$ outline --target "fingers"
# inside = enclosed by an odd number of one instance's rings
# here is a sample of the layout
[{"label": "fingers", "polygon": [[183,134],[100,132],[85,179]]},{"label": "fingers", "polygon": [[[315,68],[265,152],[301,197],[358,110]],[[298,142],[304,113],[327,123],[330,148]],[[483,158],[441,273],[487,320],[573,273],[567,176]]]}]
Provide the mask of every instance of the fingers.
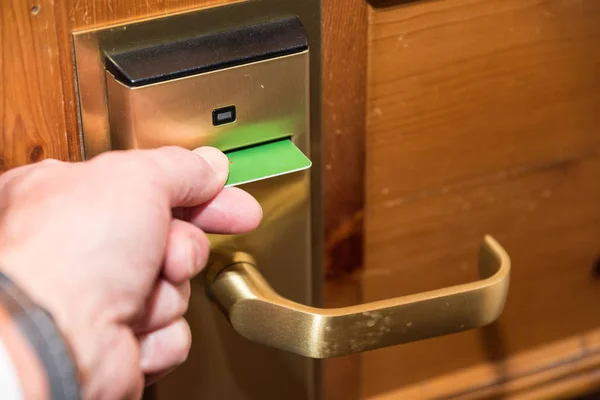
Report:
[{"label": "fingers", "polygon": [[[146,160],[145,164],[137,161],[123,164],[132,168],[132,174],[138,181],[141,173],[148,173],[168,197],[168,204],[171,209],[183,209],[185,214],[192,218],[185,218],[202,229],[212,233],[244,233],[256,228],[262,217],[262,212],[258,203],[248,194],[240,189],[232,188],[223,189],[229,173],[229,159],[220,151],[211,147],[204,147],[191,151],[176,147],[164,147],[159,149],[138,151],[136,160]],[[132,153],[113,153],[106,156],[96,158],[112,165],[116,163],[114,159]]]},{"label": "fingers", "polygon": [[202,147],[192,152],[179,147],[164,147],[159,149],[149,151],[148,153],[158,168],[158,176],[155,176],[165,189],[169,197],[171,208],[184,206],[189,207],[202,204],[214,197],[224,187],[229,171],[229,160],[221,151],[210,147]]},{"label": "fingers", "polygon": [[165,326],[176,319],[184,315],[187,310],[190,296],[190,285],[189,280],[198,274],[207,262],[209,251],[209,243],[205,235],[199,228],[188,222],[177,219],[173,219],[170,224],[167,246],[162,272],[162,278],[158,280],[148,301],[145,316],[134,328],[137,333],[149,332]]},{"label": "fingers", "polygon": [[188,308],[191,290],[189,281],[177,286],[174,285],[164,279],[159,279],[149,299],[144,318],[134,327],[134,331],[139,334],[153,331],[166,326],[184,315]]},{"label": "fingers", "polygon": [[143,373],[147,375],[151,375],[160,376],[166,372],[180,365],[187,359],[191,345],[191,335],[190,328],[185,319],[181,318],[161,329],[150,333],[139,338],[140,348],[140,367]]},{"label": "fingers", "polygon": [[[88,367],[81,370],[83,381],[81,399],[140,399],[144,389],[144,374],[140,367],[139,339],[125,326],[114,326],[110,329],[104,329],[102,333],[101,346],[109,345],[111,353],[99,358],[95,357],[96,361],[93,366],[93,372]],[[111,355],[117,355],[119,362],[115,363]]]},{"label": "fingers", "polygon": [[166,279],[175,284],[180,284],[191,279],[199,273],[205,267],[209,253],[209,242],[204,232],[196,226],[188,222],[177,219],[173,219],[170,224],[166,251],[162,274]]},{"label": "fingers", "polygon": [[[204,203],[213,197],[223,188],[229,174],[229,159],[220,151],[211,147],[202,147],[194,151],[190,151],[180,147],[171,146],[148,150],[136,150],[107,152],[97,156],[88,162],[100,169],[114,171],[121,176],[136,181],[146,181],[156,184],[160,192],[166,196],[169,208],[194,206]],[[120,166],[116,171],[115,165]]]},{"label": "fingers", "polygon": [[223,189],[215,198],[205,204],[192,208],[189,212],[189,221],[203,230],[209,233],[232,234],[246,233],[256,228],[259,224],[262,218],[262,210],[259,204],[251,195],[240,189],[233,187]]}]

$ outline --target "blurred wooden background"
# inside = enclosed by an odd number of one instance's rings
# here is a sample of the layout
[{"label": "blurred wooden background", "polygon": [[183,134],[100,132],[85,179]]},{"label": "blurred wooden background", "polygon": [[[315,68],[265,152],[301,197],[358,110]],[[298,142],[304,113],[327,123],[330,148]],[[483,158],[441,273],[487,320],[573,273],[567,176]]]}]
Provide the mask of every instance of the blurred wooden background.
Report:
[{"label": "blurred wooden background", "polygon": [[[493,234],[510,252],[514,266],[507,308],[499,322],[484,329],[324,362],[326,399],[498,398],[550,398],[574,396],[600,387],[600,56],[600,2],[594,0],[323,0],[326,253],[326,306],[353,304],[437,288],[476,279],[476,251],[483,234]],[[72,30],[229,2],[225,0],[2,0],[0,8],[0,168],[4,170],[48,157],[77,160],[81,157],[75,109],[70,34]]]}]

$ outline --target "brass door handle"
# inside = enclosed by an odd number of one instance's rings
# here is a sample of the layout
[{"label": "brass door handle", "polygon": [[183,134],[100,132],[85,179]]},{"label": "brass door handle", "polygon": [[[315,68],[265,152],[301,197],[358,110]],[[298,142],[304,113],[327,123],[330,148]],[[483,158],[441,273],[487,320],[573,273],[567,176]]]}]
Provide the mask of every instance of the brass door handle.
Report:
[{"label": "brass door handle", "polygon": [[454,333],[490,324],[500,316],[506,300],[509,283],[510,259],[502,247],[492,237],[486,236],[480,249],[479,260],[480,281],[422,293],[359,305],[334,309],[322,309],[307,306],[290,301],[277,294],[264,279],[256,267],[251,257],[241,252],[219,257],[210,265],[207,275],[207,285],[210,295],[223,311],[236,331],[252,341],[312,358],[331,358]]}]

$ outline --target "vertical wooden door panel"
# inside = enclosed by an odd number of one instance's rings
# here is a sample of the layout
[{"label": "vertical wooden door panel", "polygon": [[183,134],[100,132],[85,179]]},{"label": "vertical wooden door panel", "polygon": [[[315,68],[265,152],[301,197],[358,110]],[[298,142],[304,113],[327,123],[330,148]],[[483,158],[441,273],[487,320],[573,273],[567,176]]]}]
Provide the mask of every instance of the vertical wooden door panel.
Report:
[{"label": "vertical wooden door panel", "polygon": [[56,24],[53,2],[43,0],[39,2],[15,0],[0,1],[0,159],[0,169],[4,171],[15,166],[37,161],[47,157],[52,157],[64,160],[68,159],[67,143],[69,139],[66,130],[63,105],[64,99],[61,83],[62,72],[59,57],[58,44],[61,40]]},{"label": "vertical wooden door panel", "polygon": [[362,267],[362,236],[364,193],[364,169],[367,43],[368,14],[366,0],[325,0],[323,4],[324,94],[323,107],[324,153],[325,157],[324,186],[326,202],[324,212],[327,217],[325,229],[329,239],[326,244],[327,256],[325,268],[329,277],[340,277]]},{"label": "vertical wooden door panel", "polygon": [[600,99],[597,93],[600,86],[600,53],[595,50],[600,42],[600,27],[597,23],[600,3],[593,1],[482,0],[478,1],[453,0],[412,2],[393,8],[374,9],[371,20],[369,92],[369,152],[373,152],[369,166],[377,179],[370,179],[368,190],[373,201],[384,202],[443,187],[449,187],[468,179],[475,179],[507,169],[555,162],[581,156],[600,148],[600,135],[594,133],[600,124]]},{"label": "vertical wooden door panel", "polygon": [[[435,377],[452,374],[464,367],[500,361],[515,354],[600,326],[600,317],[593,307],[600,302],[600,283],[591,273],[599,250],[597,239],[600,234],[600,157],[600,24],[600,3],[593,1],[487,0],[397,1],[375,2],[370,17],[369,47],[365,272],[362,278],[364,300],[373,300],[447,286],[475,279],[476,248],[484,234],[493,234],[509,249],[514,265],[507,307],[499,322],[488,328],[365,354],[362,368],[363,396],[371,396],[420,382],[423,388]],[[473,379],[471,385],[490,384],[506,379],[500,367],[494,377],[484,382]]]},{"label": "vertical wooden door panel", "polygon": [[[324,303],[325,307],[336,307],[361,303],[361,287],[359,282],[348,278],[363,267],[364,195],[364,181],[366,110],[366,77],[368,10],[366,0],[323,0],[323,141],[325,238],[324,268],[325,272]],[[351,400],[359,397],[360,391],[360,355],[323,361],[323,397],[328,400]]]}]

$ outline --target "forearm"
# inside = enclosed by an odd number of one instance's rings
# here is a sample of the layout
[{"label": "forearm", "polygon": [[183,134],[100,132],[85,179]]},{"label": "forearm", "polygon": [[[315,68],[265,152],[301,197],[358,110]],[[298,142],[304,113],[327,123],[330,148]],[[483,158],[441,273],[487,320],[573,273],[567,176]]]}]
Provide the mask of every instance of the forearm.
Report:
[{"label": "forearm", "polygon": [[0,397],[4,399],[46,399],[50,400],[77,399],[80,395],[74,367],[62,337],[48,314],[29,300],[27,296],[0,272]]}]

